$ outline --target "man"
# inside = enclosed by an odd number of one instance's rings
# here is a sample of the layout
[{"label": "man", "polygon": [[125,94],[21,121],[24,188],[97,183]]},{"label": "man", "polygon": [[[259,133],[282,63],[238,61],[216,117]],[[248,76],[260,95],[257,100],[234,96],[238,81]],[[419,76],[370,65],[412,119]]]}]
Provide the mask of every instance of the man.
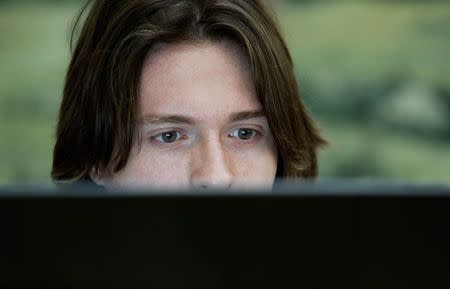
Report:
[{"label": "man", "polygon": [[52,172],[54,181],[92,180],[105,187],[137,185],[232,189],[248,186],[270,186],[275,178],[312,177],[317,175],[317,148],[325,143],[300,100],[290,55],[274,21],[261,1],[237,0],[158,0],[114,1],[98,0],[93,2],[77,42],[68,71],[58,125]]}]

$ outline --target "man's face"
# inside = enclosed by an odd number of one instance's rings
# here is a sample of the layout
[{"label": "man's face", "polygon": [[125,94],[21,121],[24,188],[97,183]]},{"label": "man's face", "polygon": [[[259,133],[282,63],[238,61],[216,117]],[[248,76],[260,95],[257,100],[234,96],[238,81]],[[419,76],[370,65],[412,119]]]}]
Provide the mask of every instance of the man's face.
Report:
[{"label": "man's face", "polygon": [[218,188],[229,189],[253,186],[271,186],[275,177],[277,166],[277,150],[268,124],[257,96],[247,60],[236,46],[227,42],[205,42],[198,44],[159,45],[150,51],[144,62],[140,83],[138,126],[141,145],[135,144],[125,168],[111,178],[109,185],[142,185],[170,187]]}]

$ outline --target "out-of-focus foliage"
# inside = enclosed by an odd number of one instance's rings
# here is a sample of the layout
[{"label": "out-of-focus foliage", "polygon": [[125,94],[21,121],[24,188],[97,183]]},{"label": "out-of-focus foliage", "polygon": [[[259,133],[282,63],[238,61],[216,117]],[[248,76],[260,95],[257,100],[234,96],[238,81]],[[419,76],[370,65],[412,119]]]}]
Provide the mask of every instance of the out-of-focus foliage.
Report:
[{"label": "out-of-focus foliage", "polygon": [[279,5],[279,13],[296,65],[297,74],[304,98],[316,116],[320,118],[326,134],[330,139],[332,145],[321,157],[322,174],[333,176],[364,176],[421,180],[439,180],[448,182],[450,178],[450,69],[448,58],[450,47],[450,5],[443,3],[367,3],[335,1],[333,4]]},{"label": "out-of-focus foliage", "polygon": [[[450,4],[446,1],[305,1],[273,1],[292,54],[303,98],[318,121],[331,145],[320,154],[321,175],[327,177],[372,177],[404,180],[450,182],[450,67],[448,59],[450,48]],[[0,0],[0,183],[23,181],[48,181],[56,121],[66,67],[69,60],[69,30],[76,14],[83,2],[77,0],[61,1]]]}]

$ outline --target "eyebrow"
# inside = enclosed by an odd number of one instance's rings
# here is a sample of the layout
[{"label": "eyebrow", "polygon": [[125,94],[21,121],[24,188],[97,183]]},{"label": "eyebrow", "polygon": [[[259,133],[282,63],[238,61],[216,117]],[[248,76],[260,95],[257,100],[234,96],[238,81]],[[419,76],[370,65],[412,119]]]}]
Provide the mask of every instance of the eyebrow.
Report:
[{"label": "eyebrow", "polygon": [[[193,118],[181,115],[170,115],[164,116],[150,115],[146,115],[139,120],[140,123],[145,124],[151,124],[155,125],[168,123],[179,124],[184,124],[193,125],[197,122]],[[229,122],[235,122],[255,118],[265,117],[264,111],[260,110],[253,111],[245,111],[233,113],[229,118]]]},{"label": "eyebrow", "polygon": [[261,110],[256,110],[254,111],[246,111],[234,113],[230,116],[230,121],[233,122],[245,120],[255,118],[265,117],[265,113]]},{"label": "eyebrow", "polygon": [[151,115],[147,115],[142,118],[141,118],[139,122],[145,124],[154,124],[154,125],[167,123],[180,124],[187,124],[191,125],[195,124],[195,120],[191,118],[184,116],[178,115],[158,116]]}]

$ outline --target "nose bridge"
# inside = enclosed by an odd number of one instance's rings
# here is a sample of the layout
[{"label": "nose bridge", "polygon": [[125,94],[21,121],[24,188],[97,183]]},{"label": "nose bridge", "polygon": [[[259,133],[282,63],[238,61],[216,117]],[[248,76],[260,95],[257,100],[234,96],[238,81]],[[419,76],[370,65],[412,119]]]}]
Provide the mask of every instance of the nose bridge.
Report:
[{"label": "nose bridge", "polygon": [[198,144],[196,153],[193,156],[193,168],[191,176],[191,181],[194,187],[199,188],[209,188],[213,187],[218,188],[227,188],[232,184],[233,174],[229,152],[225,148],[222,144],[220,137],[211,135],[203,138]]}]

